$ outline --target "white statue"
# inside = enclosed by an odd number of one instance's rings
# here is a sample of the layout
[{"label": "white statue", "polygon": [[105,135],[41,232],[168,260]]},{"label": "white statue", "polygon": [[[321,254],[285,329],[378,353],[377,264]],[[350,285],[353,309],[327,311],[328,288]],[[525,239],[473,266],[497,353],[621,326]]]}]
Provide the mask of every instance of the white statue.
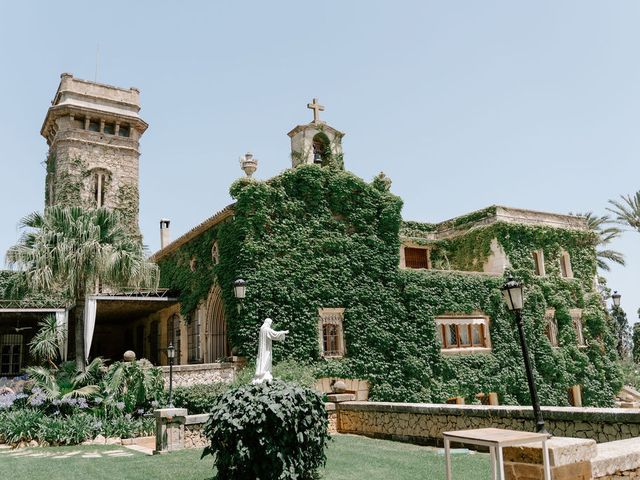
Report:
[{"label": "white statue", "polygon": [[258,354],[256,362],[256,372],[252,383],[255,384],[261,383],[264,381],[270,381],[273,379],[271,371],[272,369],[272,341],[283,341],[289,332],[288,330],[282,331],[276,331],[271,328],[272,319],[266,318],[260,329],[259,339]]}]

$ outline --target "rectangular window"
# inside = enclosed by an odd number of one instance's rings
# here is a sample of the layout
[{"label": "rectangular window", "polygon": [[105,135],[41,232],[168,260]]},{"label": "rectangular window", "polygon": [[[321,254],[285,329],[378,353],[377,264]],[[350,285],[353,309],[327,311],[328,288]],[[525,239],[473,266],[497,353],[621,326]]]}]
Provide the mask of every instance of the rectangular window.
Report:
[{"label": "rectangular window", "polygon": [[201,323],[201,315],[204,311],[202,309],[198,309],[187,328],[188,338],[188,363],[198,363],[202,362],[200,341]]},{"label": "rectangular window", "polygon": [[175,364],[181,364],[181,320],[179,315],[175,314],[168,319],[168,331],[167,348],[171,344],[173,344],[175,351]]},{"label": "rectangular window", "polygon": [[533,251],[532,254],[534,262],[534,271],[535,275],[541,276],[545,276],[544,257],[543,250]]},{"label": "rectangular window", "polygon": [[106,134],[110,134],[111,135],[115,134],[115,124],[111,123],[105,123],[103,132]]},{"label": "rectangular window", "polygon": [[491,349],[489,337],[489,318],[482,316],[470,316],[462,315],[460,316],[449,316],[439,317],[435,319],[443,351],[447,350],[460,349],[474,350],[475,349]]},{"label": "rectangular window", "polygon": [[0,346],[0,376],[12,376],[17,375],[21,372],[22,362],[23,336],[18,334],[8,334],[1,337]]},{"label": "rectangular window", "polygon": [[90,119],[88,126],[88,130],[91,131],[96,132],[100,132],[100,120]]},{"label": "rectangular window", "polygon": [[120,125],[118,132],[118,135],[122,137],[129,137],[130,135],[130,127],[127,125]]},{"label": "rectangular window", "polygon": [[404,246],[404,264],[405,268],[420,269],[429,269],[429,250],[426,248],[422,248],[410,247]]},{"label": "rectangular window", "polygon": [[327,357],[342,357],[345,353],[345,347],[343,329],[344,308],[321,308],[319,311],[319,323],[318,327],[319,337],[319,343],[322,356]]}]

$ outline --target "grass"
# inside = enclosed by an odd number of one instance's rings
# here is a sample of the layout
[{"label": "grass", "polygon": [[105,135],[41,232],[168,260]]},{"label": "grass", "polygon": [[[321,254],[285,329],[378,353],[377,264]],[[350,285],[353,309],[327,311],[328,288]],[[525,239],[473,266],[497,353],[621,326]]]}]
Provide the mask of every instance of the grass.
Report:
[{"label": "grass", "polygon": [[[0,450],[0,472],[7,473],[12,480],[40,478],[48,480],[67,480],[71,478],[90,478],[94,480],[148,479],[185,480],[204,480],[213,478],[212,457],[200,460],[201,449],[191,449],[153,457],[131,451],[119,446],[77,446],[75,447],[36,448],[14,451]],[[420,479],[431,480],[444,479],[444,457],[434,449],[396,442],[346,435],[336,435],[327,452],[328,459],[323,478],[327,480],[375,480],[379,479],[412,480]],[[487,454],[454,455],[453,463],[455,480],[479,480],[489,477],[489,462]],[[134,455],[123,457],[108,457],[115,450],[123,450]],[[98,452],[102,458],[81,458],[82,454]],[[82,452],[66,458],[52,458],[73,452]],[[33,453],[42,455],[37,457],[26,456]]]}]

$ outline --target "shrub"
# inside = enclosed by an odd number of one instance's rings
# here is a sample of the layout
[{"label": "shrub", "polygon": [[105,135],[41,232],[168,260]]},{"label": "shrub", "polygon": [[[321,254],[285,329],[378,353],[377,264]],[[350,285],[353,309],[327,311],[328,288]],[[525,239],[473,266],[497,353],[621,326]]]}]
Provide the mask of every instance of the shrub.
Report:
[{"label": "shrub", "polygon": [[128,414],[121,416],[115,416],[103,419],[100,425],[100,431],[103,436],[107,437],[130,438],[141,436],[152,435],[155,431],[155,422],[153,417],[140,417],[136,418]]},{"label": "shrub", "polygon": [[153,401],[157,401],[163,396],[164,385],[160,368],[155,367],[146,360],[142,359],[135,362],[116,362],[110,366],[103,380],[103,393],[107,396],[106,403],[110,406],[128,413],[133,413],[139,409],[150,406]]},{"label": "shrub", "polygon": [[39,427],[43,417],[43,413],[35,409],[27,408],[5,412],[2,417],[0,424],[0,436],[7,443],[16,444],[22,441],[30,441],[38,438]]},{"label": "shrub", "polygon": [[190,414],[209,413],[214,405],[218,402],[223,393],[229,389],[229,385],[221,382],[219,383],[196,385],[185,387],[178,387],[173,390],[173,403],[175,407],[182,408],[186,408]]},{"label": "shrub", "polygon": [[242,480],[250,478],[259,478],[263,480],[290,479],[313,479],[318,477],[318,470],[326,461],[325,448],[329,439],[327,414],[321,397],[315,391],[278,380],[262,384],[241,386],[225,393],[214,407],[210,418],[204,428],[204,432],[210,443],[201,456],[212,455],[219,479],[232,480]]},{"label": "shrub", "polygon": [[72,445],[81,443],[86,440],[94,438],[98,433],[97,428],[99,425],[93,415],[79,413],[69,416],[46,416],[42,418],[37,438],[41,441],[45,441],[52,445]]}]

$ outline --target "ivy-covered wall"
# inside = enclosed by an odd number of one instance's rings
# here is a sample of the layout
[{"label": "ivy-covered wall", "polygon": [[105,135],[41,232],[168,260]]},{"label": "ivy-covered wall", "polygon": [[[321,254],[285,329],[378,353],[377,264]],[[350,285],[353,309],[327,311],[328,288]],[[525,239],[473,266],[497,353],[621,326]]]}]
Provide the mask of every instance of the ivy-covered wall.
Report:
[{"label": "ivy-covered wall", "polygon": [[[254,357],[257,350],[257,332],[265,316],[273,317],[276,328],[290,330],[285,342],[274,344],[275,361],[285,358],[313,361],[319,374],[370,379],[372,386],[371,399],[382,400],[441,402],[452,396],[463,396],[474,402],[476,393],[498,391],[502,403],[530,403],[513,316],[505,309],[499,293],[502,277],[454,270],[479,271],[492,239],[497,238],[507,254],[516,274],[527,282],[525,322],[541,400],[544,404],[567,405],[567,388],[581,383],[585,405],[609,405],[621,383],[608,318],[592,285],[595,268],[594,238],[588,232],[502,223],[473,228],[464,235],[432,242],[432,264],[441,266],[446,255],[449,271],[399,270],[400,235],[435,232],[443,226],[401,221],[402,200],[388,191],[388,183],[377,178],[371,184],[341,169],[303,165],[265,182],[242,179],[233,184],[230,192],[236,200],[233,217],[203,233],[161,259],[162,285],[179,291],[183,314],[189,313],[205,298],[214,280],[221,284],[225,303],[230,341],[238,353]],[[480,311],[490,317],[491,353],[443,357],[433,318],[444,313],[469,313]],[[345,307],[344,331],[347,356],[338,360],[320,359],[317,328],[318,308]],[[560,346],[553,349],[544,333],[544,312],[549,306],[556,309]],[[578,349],[569,308],[583,308],[584,332],[589,347]],[[562,248],[570,253],[575,279],[561,279],[556,260]],[[238,276],[248,280],[247,297],[238,313],[231,285]],[[544,249],[548,276],[534,277],[531,250]],[[492,215],[491,209],[482,210],[449,229]],[[220,263],[214,266],[210,252],[214,239],[219,243]]]}]

